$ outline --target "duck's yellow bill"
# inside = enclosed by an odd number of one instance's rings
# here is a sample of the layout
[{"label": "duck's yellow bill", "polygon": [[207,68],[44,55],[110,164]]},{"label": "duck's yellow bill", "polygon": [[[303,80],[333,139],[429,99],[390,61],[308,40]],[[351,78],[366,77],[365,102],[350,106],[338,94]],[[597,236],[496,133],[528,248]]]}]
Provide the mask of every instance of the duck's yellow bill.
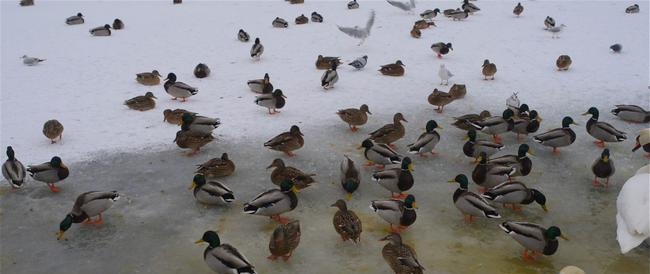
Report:
[{"label": "duck's yellow bill", "polygon": [[200,244],[206,242],[202,239],[195,241],[195,244]]},{"label": "duck's yellow bill", "polygon": [[64,239],[64,233],[66,232],[62,231],[60,231],[56,233],[57,237],[57,240],[61,240]]},{"label": "duck's yellow bill", "polygon": [[559,237],[567,241],[569,241],[569,238],[564,235],[560,235]]},{"label": "duck's yellow bill", "polygon": [[188,188],[188,190],[192,190],[197,187],[196,183],[194,181],[190,184],[192,185]]}]

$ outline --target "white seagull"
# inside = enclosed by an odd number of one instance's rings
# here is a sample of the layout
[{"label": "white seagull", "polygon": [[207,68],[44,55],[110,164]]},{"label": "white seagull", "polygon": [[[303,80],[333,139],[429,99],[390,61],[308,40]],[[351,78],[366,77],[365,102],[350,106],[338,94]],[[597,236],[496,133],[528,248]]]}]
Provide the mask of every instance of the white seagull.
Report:
[{"label": "white seagull", "polygon": [[387,0],[388,3],[393,6],[408,12],[410,12],[415,9],[415,0],[411,0],[408,3],[395,1],[389,0]]},{"label": "white seagull", "polygon": [[441,83],[440,83],[442,86],[444,81],[444,85],[448,85],[448,81],[450,78],[454,76],[449,70],[447,70],[444,64],[441,64],[440,67],[438,74],[441,80]]},{"label": "white seagull", "polygon": [[357,45],[360,46],[370,34],[370,31],[374,23],[375,15],[375,11],[371,10],[370,18],[368,20],[366,24],[366,27],[362,29],[358,26],[352,27],[345,27],[337,26],[339,30],[348,35],[355,38],[361,39],[360,43]]},{"label": "white seagull", "polygon": [[559,31],[560,33],[565,26],[566,28],[566,25],[562,24],[559,26],[557,26],[549,28],[549,31],[553,33],[552,38],[559,38]]}]

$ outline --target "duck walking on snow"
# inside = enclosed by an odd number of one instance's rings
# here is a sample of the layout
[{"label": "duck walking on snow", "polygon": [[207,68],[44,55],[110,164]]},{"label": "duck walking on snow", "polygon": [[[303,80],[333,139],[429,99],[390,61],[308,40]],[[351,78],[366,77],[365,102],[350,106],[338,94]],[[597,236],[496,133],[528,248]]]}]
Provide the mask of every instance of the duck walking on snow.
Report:
[{"label": "duck walking on snow", "polygon": [[576,139],[576,133],[570,128],[570,124],[577,125],[571,117],[567,116],[562,119],[562,127],[551,130],[537,135],[533,137],[534,141],[546,146],[552,147],[555,154],[559,153],[557,148],[571,145]]},{"label": "duck walking on snow", "polygon": [[339,77],[337,71],[336,72],[337,67],[337,63],[333,62],[330,69],[325,72],[324,73],[321,78],[321,86],[326,90],[334,87],[334,84],[338,81]]},{"label": "duck walking on snow", "polygon": [[250,53],[251,58],[252,58],[255,60],[260,60],[261,56],[262,55],[264,51],[264,47],[260,42],[259,38],[257,38],[256,37],[255,42],[251,48]]},{"label": "duck walking on snow", "polygon": [[56,140],[58,138],[60,142],[62,139],[62,132],[64,131],[64,127],[58,120],[55,119],[49,120],[44,123],[42,133],[49,139],[50,139],[52,144],[56,143]]},{"label": "duck walking on snow", "polygon": [[2,166],[2,173],[4,178],[8,181],[12,188],[17,189],[22,187],[26,176],[26,170],[22,163],[15,157],[15,153],[12,147],[8,145],[6,152],[8,158]]},{"label": "duck walking on snow", "polygon": [[354,108],[342,109],[337,111],[337,115],[345,122],[349,125],[350,130],[353,132],[357,131],[357,127],[365,124],[368,118],[367,114],[373,114],[369,110],[368,106],[366,104],[362,104],[359,109]]},{"label": "duck walking on snow", "polygon": [[273,89],[273,86],[270,82],[270,78],[268,73],[265,73],[264,77],[261,79],[248,80],[247,84],[251,91],[262,94],[272,93]]},{"label": "duck walking on snow", "polygon": [[473,218],[479,216],[483,216],[487,218],[501,218],[501,217],[494,207],[493,207],[482,197],[475,193],[468,191],[468,178],[463,174],[458,174],[453,180],[447,181],[450,183],[457,183],[460,185],[453,195],[453,202],[456,207],[464,216],[465,222],[469,224],[473,223]]},{"label": "duck walking on snow", "polygon": [[620,131],[618,130],[608,123],[600,121],[598,121],[599,117],[599,112],[597,108],[592,107],[588,109],[589,110],[581,115],[590,115],[592,116],[587,123],[586,128],[588,133],[597,140],[593,142],[600,147],[604,147],[606,142],[621,142],[627,139],[625,132]]},{"label": "duck walking on snow", "polygon": [[281,133],[268,141],[264,143],[264,146],[270,149],[283,152],[289,156],[289,157],[293,157],[295,155],[291,152],[299,149],[303,147],[304,143],[304,139],[299,127],[295,125],[291,125],[290,131]]},{"label": "duck walking on snow", "polygon": [[513,10],[513,14],[517,16],[518,18],[524,10],[524,7],[520,4],[522,3],[518,3]]},{"label": "duck walking on snow", "polygon": [[182,82],[177,82],[177,76],[173,73],[169,73],[164,84],[165,91],[174,98],[171,100],[176,100],[177,98],[181,98],[181,101],[185,103],[186,99],[198,93],[198,88],[190,86]]},{"label": "duck walking on snow", "polygon": [[544,23],[545,27],[547,30],[553,27],[555,27],[555,20],[551,17],[549,16],[548,15],[544,21]]},{"label": "duck walking on snow", "polygon": [[[596,187],[603,186],[607,188],[609,184],[609,178],[614,175],[615,171],[614,161],[610,157],[610,153],[608,148],[604,149],[599,158],[595,160],[591,167],[592,171],[594,175],[594,179],[592,185],[592,186]],[[598,178],[603,178],[607,180],[604,185],[598,181]]]},{"label": "duck walking on snow", "polygon": [[63,164],[61,158],[55,155],[50,161],[37,165],[28,165],[27,172],[29,172],[31,177],[38,181],[46,183],[52,192],[59,192],[60,190],[54,184],[58,183],[62,181],[68,177],[70,172],[67,166]]},{"label": "duck walking on snow", "polygon": [[277,110],[284,107],[286,102],[285,99],[287,98],[280,89],[276,89],[273,93],[268,93],[257,96],[254,102],[258,105],[267,108],[270,115],[272,115],[281,112]]},{"label": "duck walking on snow", "polygon": [[404,274],[408,273],[413,274],[423,274],[425,269],[420,263],[417,258],[417,255],[414,249],[410,246],[403,243],[400,235],[396,233],[392,233],[379,240],[382,241],[390,241],[382,248],[382,256],[394,272],[400,274]]},{"label": "duck walking on snow", "polygon": [[437,144],[440,140],[440,135],[435,129],[437,128],[442,129],[435,120],[429,120],[426,125],[426,131],[419,136],[417,140],[413,143],[408,145],[409,153],[418,154],[422,157],[426,157],[424,153],[430,153],[433,155],[437,154],[433,150]]}]

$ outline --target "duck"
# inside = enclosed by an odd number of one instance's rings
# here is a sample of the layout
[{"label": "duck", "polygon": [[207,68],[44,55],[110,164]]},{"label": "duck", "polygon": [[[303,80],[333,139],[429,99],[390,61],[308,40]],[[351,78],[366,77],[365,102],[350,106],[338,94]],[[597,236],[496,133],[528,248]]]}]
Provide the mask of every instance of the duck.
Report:
[{"label": "duck", "polygon": [[68,25],[72,25],[83,24],[84,22],[83,14],[79,12],[75,15],[71,16],[66,19],[66,24]]},{"label": "duck", "polygon": [[455,206],[464,216],[465,222],[469,224],[473,223],[473,217],[482,216],[492,219],[497,219],[501,218],[500,214],[482,197],[475,193],[468,191],[468,178],[463,174],[458,174],[453,180],[449,180],[448,183],[459,183],[459,188],[453,193],[453,201]]},{"label": "duck", "polygon": [[333,62],[330,69],[329,69],[322,75],[321,80],[321,86],[326,90],[334,87],[334,84],[338,81],[339,77],[337,71],[336,72],[337,67],[337,63]]},{"label": "duck", "polygon": [[327,70],[331,68],[333,64],[339,65],[342,64],[342,63],[339,57],[336,57],[319,55],[317,57],[316,63],[316,68],[319,69],[323,70]]},{"label": "duck", "polygon": [[205,175],[199,173],[195,175],[193,179],[192,184],[189,189],[193,191],[193,194],[197,201],[203,204],[210,205],[223,205],[228,204],[234,201],[235,197],[232,190],[219,181],[213,180],[206,180]]},{"label": "duck", "polygon": [[461,4],[461,9],[469,11],[470,13],[474,13],[475,12],[480,11],[480,8],[479,8],[475,5],[474,4],[469,2],[469,0],[464,0],[462,6]]},{"label": "duck", "polygon": [[511,176],[515,175],[516,169],[514,166],[499,165],[494,163],[490,164],[488,162],[489,160],[487,155],[484,151],[479,154],[478,161],[479,161],[475,167],[472,173],[472,178],[475,183],[481,188],[481,192],[485,192],[486,189],[493,187],[507,180],[511,180]]},{"label": "duck", "polygon": [[287,98],[280,89],[276,89],[273,93],[268,93],[257,96],[254,102],[258,105],[267,108],[270,115],[273,115],[281,112],[278,109],[284,108],[286,101],[285,99]]},{"label": "duck", "polygon": [[117,19],[114,19],[112,26],[113,29],[118,30],[123,29],[124,27],[124,25],[123,20],[122,22],[119,18],[115,18]]},{"label": "duck", "polygon": [[237,36],[237,39],[242,42],[248,42],[250,40],[250,36],[247,32],[242,29],[239,29]]},{"label": "duck", "polygon": [[433,155],[437,154],[433,151],[440,140],[440,134],[434,129],[442,129],[435,120],[429,120],[425,127],[425,132],[421,134],[415,142],[406,146],[409,148],[409,153],[414,154],[418,154],[422,157],[426,157],[424,153],[430,153]]},{"label": "duck", "polygon": [[428,97],[427,99],[429,103],[430,104],[438,107],[435,110],[436,112],[441,113],[443,112],[444,106],[454,101],[455,98],[450,94],[447,92],[440,91],[436,87]]},{"label": "duck", "polygon": [[451,43],[438,42],[431,45],[431,48],[434,53],[436,53],[438,58],[442,58],[442,56],[447,54],[451,51],[453,51],[453,47]]},{"label": "duck", "polygon": [[278,257],[282,257],[283,261],[288,261],[292,254],[299,244],[301,235],[300,223],[299,220],[293,220],[285,224],[281,224],[277,226],[272,235],[269,244],[269,250],[271,255],[266,258],[273,261],[276,261]]},{"label": "duck", "polygon": [[171,124],[178,125],[182,125],[183,119],[182,121],[183,114],[187,113],[191,115],[197,115],[197,113],[188,111],[184,109],[165,109],[163,112],[164,118],[163,122],[167,122]]},{"label": "duck", "polygon": [[267,167],[267,169],[274,168],[271,174],[271,180],[274,184],[279,186],[283,181],[288,180],[292,181],[296,189],[300,190],[304,189],[308,187],[316,181],[312,177],[317,174],[309,174],[305,173],[298,169],[290,166],[286,166],[282,159],[277,158],[273,160],[272,164]]},{"label": "duck", "polygon": [[565,71],[569,69],[569,68],[572,63],[571,57],[568,55],[560,55],[556,61],[556,65],[559,71],[565,70]]},{"label": "duck", "polygon": [[[555,254],[559,246],[557,238],[558,237],[568,241],[568,238],[562,234],[560,228],[553,226],[546,228],[534,223],[524,222],[506,221],[499,225],[500,228],[525,248],[523,254],[524,260],[534,260],[535,256],[542,254],[548,256]],[[532,251],[532,256],[527,252]]]},{"label": "duck", "polygon": [[420,12],[420,17],[423,19],[432,19],[434,18],[440,13],[440,9],[436,8],[433,10],[428,9],[421,13]]},{"label": "duck", "polygon": [[287,28],[288,26],[288,22],[282,18],[276,17],[272,22],[272,26],[276,28]]},{"label": "duck", "polygon": [[304,143],[303,135],[301,132],[299,127],[295,125],[292,125],[289,131],[280,134],[264,143],[264,146],[270,149],[283,152],[288,156],[293,158],[294,154],[291,152],[299,149],[303,147]]},{"label": "duck", "polygon": [[347,205],[345,201],[340,199],[330,206],[338,208],[337,212],[334,215],[332,221],[335,230],[340,236],[343,241],[352,240],[356,245],[360,240],[360,235],[362,232],[362,223],[361,221],[354,211],[348,209]]},{"label": "duck", "polygon": [[531,173],[532,167],[532,162],[528,156],[529,154],[534,155],[528,144],[521,144],[516,155],[505,155],[498,157],[490,159],[487,162],[488,165],[497,165],[510,167],[514,167],[517,171],[512,176],[526,176]]},{"label": "duck", "polygon": [[553,27],[555,27],[555,21],[552,17],[548,16],[547,16],[544,21],[545,28],[548,30],[549,29]]},{"label": "duck", "polygon": [[453,77],[455,75],[449,71],[445,66],[445,64],[440,64],[440,69],[439,67],[438,75],[441,80],[440,86],[441,85],[448,85],[449,83],[449,79]]},{"label": "duck", "polygon": [[492,135],[496,143],[500,143],[501,139],[498,135],[510,131],[514,128],[514,122],[513,118],[514,114],[512,110],[507,109],[503,112],[501,117],[493,117],[487,118],[483,120],[475,122],[469,122],[476,130],[479,130],[487,134]]},{"label": "duck", "polygon": [[57,137],[61,142],[62,138],[62,134],[64,130],[63,126],[59,121],[55,119],[50,119],[52,120],[49,120],[44,123],[42,133],[49,139],[50,139],[52,144],[56,143],[56,141]]},{"label": "duck", "polygon": [[455,99],[453,100],[462,98],[466,95],[467,91],[466,86],[465,84],[453,84],[449,91],[449,94]]},{"label": "duck", "polygon": [[27,65],[28,66],[34,66],[39,64],[42,62],[46,61],[46,59],[41,59],[36,57],[32,57],[25,55],[24,54],[21,58],[23,59],[23,64]]},{"label": "duck", "polygon": [[625,132],[623,132],[618,130],[608,123],[600,121],[598,121],[599,117],[599,113],[598,109],[594,107],[590,107],[587,112],[586,112],[581,115],[590,115],[592,116],[589,120],[586,125],[587,132],[597,140],[593,142],[601,147],[605,147],[605,142],[621,142],[627,139]]},{"label": "duck", "polygon": [[[88,191],[79,195],[76,199],[72,209],[59,224],[59,231],[57,234],[57,240],[62,240],[66,231],[75,223],[102,224],[103,222],[102,213],[109,209],[120,198],[120,194],[116,191]],[[96,216],[98,217],[94,220],[91,218]]]},{"label": "duck", "polygon": [[256,38],[253,45],[252,46],[250,52],[250,56],[255,60],[260,60],[262,55],[264,51],[264,47],[261,43],[259,38]]},{"label": "duck", "polygon": [[364,155],[367,161],[366,166],[378,165],[382,167],[386,165],[395,164],[401,163],[401,156],[394,150],[389,146],[385,144],[375,144],[371,139],[367,139],[362,142],[361,148],[364,148]]},{"label": "duck", "polygon": [[615,106],[616,108],[611,110],[611,113],[616,116],[623,120],[630,122],[641,123],[646,123],[650,122],[650,112],[637,105],[625,105],[621,104]]},{"label": "duck", "polygon": [[407,195],[402,193],[412,188],[414,184],[414,179],[412,173],[413,169],[412,160],[408,157],[403,157],[401,164],[401,168],[394,168],[378,171],[372,174],[372,180],[377,182],[381,186],[385,188],[391,192],[391,198],[396,199],[404,199]]},{"label": "duck", "polygon": [[[404,200],[405,201],[391,199],[389,200],[375,200],[371,201],[370,208],[382,218],[389,223],[391,232],[399,233],[411,225],[416,221],[417,217],[415,209],[417,209],[415,197],[409,194]],[[397,228],[392,227],[397,225]]]},{"label": "duck", "polygon": [[[610,153],[609,149],[605,148],[602,152],[599,158],[596,159],[591,166],[592,173],[594,174],[594,179],[592,185],[593,187],[597,187],[604,186],[605,190],[609,184],[609,178],[615,174],[615,166],[613,161],[610,157]],[[598,178],[602,178],[606,179],[605,183],[603,184],[599,182]]]},{"label": "duck", "polygon": [[26,174],[26,170],[23,164],[15,157],[15,153],[12,146],[8,146],[6,150],[6,154],[8,158],[2,166],[2,172],[3,176],[11,186],[14,189],[18,189],[22,187],[25,181]]},{"label": "duck", "polygon": [[639,6],[638,4],[634,4],[626,8],[625,12],[629,14],[638,13],[640,11]]},{"label": "duck", "polygon": [[206,178],[211,179],[220,178],[229,176],[233,174],[236,168],[235,164],[229,157],[228,153],[223,153],[220,157],[211,159],[201,164],[197,165],[196,173],[203,174]]},{"label": "duck", "polygon": [[489,79],[494,80],[495,77],[493,76],[496,74],[497,70],[497,68],[495,64],[490,62],[489,59],[485,59],[483,64],[482,67],[482,73],[484,76],[484,80],[488,80],[488,77],[492,77]]},{"label": "duck", "polygon": [[198,93],[198,88],[190,86],[182,82],[177,82],[177,76],[173,73],[169,73],[166,79],[165,78],[164,88],[167,93],[173,97],[172,100],[176,100],[177,98],[181,98],[181,101],[185,103],[186,99]]},{"label": "duck", "polygon": [[650,174],[646,172],[634,175],[625,182],[617,196],[616,203],[617,212],[616,216],[617,230],[617,239],[622,254],[627,253],[645,241],[650,237],[650,216],[649,212],[650,204],[650,192],[648,186],[648,181],[650,181]]},{"label": "duck", "polygon": [[482,110],[479,114],[471,113],[456,117],[452,117],[455,121],[452,125],[459,129],[467,131],[473,128],[470,123],[471,122],[475,122],[491,117],[491,113],[486,110]]},{"label": "duck", "polygon": [[302,14],[296,18],[295,19],[295,24],[307,24],[309,22],[309,18],[308,18]]},{"label": "duck", "polygon": [[293,210],[297,207],[298,201],[296,194],[297,190],[294,185],[290,180],[285,180],[280,185],[280,189],[272,189],[261,193],[250,201],[244,204],[244,213],[256,215],[267,216],[276,221],[283,224],[288,223],[288,219],[280,216],[282,214]]},{"label": "duck", "polygon": [[540,205],[545,212],[549,212],[546,206],[546,198],[544,194],[538,190],[529,188],[522,182],[513,180],[514,181],[506,181],[489,189],[481,195],[485,199],[503,204],[504,206],[511,205],[514,211],[521,211],[521,205],[527,205],[535,202]]},{"label": "duck", "polygon": [[323,16],[315,11],[311,13],[311,21],[314,22],[322,23],[323,21]]},{"label": "duck", "polygon": [[192,156],[197,154],[200,150],[200,148],[206,145],[214,140],[214,137],[210,134],[206,134],[201,132],[197,132],[190,129],[188,124],[181,125],[181,130],[177,131],[176,136],[174,140],[178,147],[184,149],[192,149],[186,156]]},{"label": "duck", "polygon": [[340,165],[340,182],[342,187],[346,193],[346,200],[350,200],[354,192],[359,188],[360,182],[360,173],[359,169],[355,164],[353,160],[346,155],[345,154],[343,159]]},{"label": "duck", "polygon": [[389,76],[403,76],[405,72],[404,65],[401,60],[397,60],[394,64],[390,64],[382,65],[379,71],[381,74]]},{"label": "duck", "polygon": [[34,0],[20,0],[19,5],[22,6],[33,6],[34,4]]},{"label": "duck", "polygon": [[523,13],[524,9],[525,8],[521,5],[520,1],[514,8],[513,10],[513,14],[517,16],[518,17]]},{"label": "duck", "polygon": [[92,29],[89,31],[92,36],[110,36],[111,34],[111,29],[110,31],[111,26],[107,24],[103,25],[105,26],[100,26]]},{"label": "duck", "polygon": [[469,9],[465,9],[461,11],[456,11],[452,13],[451,13],[449,17],[451,17],[453,21],[459,20],[458,21],[468,18],[471,12]]},{"label": "duck", "polygon": [[154,108],[155,106],[155,100],[153,100],[158,98],[154,96],[152,92],[148,92],[143,96],[137,96],[125,101],[124,104],[129,108],[134,110],[143,111],[149,110]]},{"label": "duck", "polygon": [[488,157],[503,149],[504,145],[497,143],[486,141],[480,140],[476,140],[476,132],[473,128],[467,131],[466,142],[463,147],[463,151],[466,156],[470,157],[475,158],[474,163],[478,162],[478,156],[484,151]]},{"label": "duck", "polygon": [[203,63],[199,63],[195,68],[193,74],[194,72],[195,77],[200,78],[204,78],[208,77],[211,71],[207,65]]},{"label": "duck", "polygon": [[202,116],[195,115],[188,113],[183,113],[181,127],[187,127],[191,131],[199,135],[207,135],[212,134],[213,131],[220,126],[220,118],[213,118]]},{"label": "duck", "polygon": [[411,29],[410,34],[413,38],[420,38],[421,36],[421,31],[417,28],[415,26]]},{"label": "duck", "polygon": [[650,128],[648,128],[640,131],[636,138],[636,142],[635,146],[632,150],[633,152],[639,149],[639,148],[643,147],[643,150],[647,153],[645,157],[650,158]]},{"label": "duck", "polygon": [[342,109],[337,111],[337,115],[339,116],[341,120],[348,124],[349,127],[352,132],[356,132],[358,130],[357,126],[361,126],[367,123],[368,118],[368,114],[373,114],[369,110],[368,106],[366,104],[362,104],[359,109],[353,108]]},{"label": "duck", "polygon": [[153,72],[145,72],[136,74],[136,81],[142,85],[151,86],[160,84],[160,77],[162,77],[158,71],[156,70],[151,71]]},{"label": "duck", "polygon": [[203,235],[201,239],[195,242],[196,244],[207,243],[209,244],[205,250],[203,256],[205,262],[212,271],[221,274],[239,273],[246,274],[256,274],[255,268],[249,260],[233,246],[221,242],[217,232],[213,231],[206,231]]},{"label": "duck", "polygon": [[34,180],[43,182],[47,184],[51,191],[56,193],[61,191],[55,185],[68,177],[70,173],[68,167],[64,165],[60,157],[55,156],[50,160],[51,161],[36,165],[27,165],[27,171]]},{"label": "duck", "polygon": [[404,137],[405,133],[405,128],[400,121],[409,122],[403,117],[402,113],[397,112],[393,118],[393,123],[384,125],[384,126],[370,133],[369,139],[373,140],[374,142],[386,144],[390,146],[394,142]]},{"label": "duck", "polygon": [[389,241],[382,249],[382,256],[394,272],[400,274],[404,274],[408,273],[413,274],[423,274],[425,269],[420,263],[417,258],[417,255],[414,249],[410,246],[403,243],[400,235],[396,233],[392,233],[379,240],[382,241]]},{"label": "duck", "polygon": [[559,152],[558,147],[563,147],[568,146],[575,142],[576,136],[575,132],[570,128],[570,124],[577,125],[571,117],[565,116],[562,121],[562,127],[554,129],[548,131],[534,136],[533,139],[534,141],[543,145],[548,146],[553,148],[553,153],[558,154]]},{"label": "duck", "polygon": [[365,67],[367,63],[368,56],[366,55],[363,56],[358,58],[348,64],[358,70],[359,70]]},{"label": "duck", "polygon": [[609,47],[613,52],[614,53],[620,53],[622,50],[622,45],[617,43],[615,44],[614,44]]},{"label": "duck", "polygon": [[450,18],[452,14],[459,12],[463,12],[464,11],[459,8],[455,8],[457,9],[446,9],[443,11],[443,15]]},{"label": "duck", "polygon": [[353,0],[347,3],[347,8],[350,9],[357,9],[359,8],[359,4],[358,4],[357,0]]},{"label": "duck", "polygon": [[270,82],[269,74],[265,73],[264,77],[261,79],[255,79],[247,81],[247,84],[251,91],[255,92],[256,93],[265,94],[272,93],[274,89],[273,90],[273,86]]},{"label": "duck", "polygon": [[513,119],[514,125],[512,132],[517,133],[517,140],[519,140],[521,135],[526,135],[537,132],[540,126],[541,118],[536,110],[532,110],[529,115],[524,116],[522,115],[519,117]]},{"label": "duck", "polygon": [[422,29],[426,29],[430,27],[431,26],[436,26],[434,21],[420,20],[419,20],[414,23],[414,28],[421,30]]}]

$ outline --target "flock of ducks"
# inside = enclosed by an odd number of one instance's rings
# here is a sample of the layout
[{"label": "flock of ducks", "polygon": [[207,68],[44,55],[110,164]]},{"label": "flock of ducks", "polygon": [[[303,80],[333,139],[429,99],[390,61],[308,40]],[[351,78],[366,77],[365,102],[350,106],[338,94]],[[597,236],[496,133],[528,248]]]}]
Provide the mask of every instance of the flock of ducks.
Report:
[{"label": "flock of ducks", "polygon": [[[461,173],[448,182],[459,185],[451,198],[469,225],[477,218],[502,218],[494,204],[498,203],[519,212],[522,205],[537,203],[546,211],[546,196],[539,190],[527,187],[521,179],[529,174],[533,167],[531,147],[525,143],[519,144],[518,154],[495,156],[504,147],[499,136],[513,132],[518,137],[533,134],[532,141],[551,148],[558,154],[558,148],[570,146],[578,137],[570,126],[578,124],[570,117],[563,117],[561,127],[537,134],[542,119],[537,111],[522,103],[515,92],[507,101],[502,115],[492,116],[488,111],[456,117],[453,126],[467,132],[467,138],[461,149],[476,165],[470,177],[481,190],[477,193],[469,190],[469,177]],[[418,260],[414,249],[402,241],[400,234],[417,221],[415,196],[407,193],[414,186],[413,159],[398,154],[394,143],[405,136],[406,130],[403,122],[408,122],[402,113],[395,113],[392,122],[370,133],[361,143],[366,168],[376,167],[370,178],[391,193],[391,198],[371,201],[370,208],[389,225],[391,233],[380,240],[387,242],[381,253],[395,273],[421,273],[425,270]],[[270,176],[271,182],[279,187],[262,192],[244,205],[244,213],[269,217],[281,223],[273,233],[269,244],[270,258],[288,260],[300,242],[300,222],[280,216],[298,207],[298,191],[307,188],[315,182],[314,175],[286,165],[281,158],[276,158],[267,168],[273,170]],[[197,167],[190,189],[198,202],[208,205],[226,205],[236,200],[233,191],[217,179],[234,174],[235,164],[224,152],[221,157],[211,159]],[[207,117],[182,109],[165,109],[163,121],[180,126],[174,141],[181,148],[190,150],[189,156],[198,153],[202,147],[214,140],[212,133],[221,123],[218,118]],[[68,178],[70,171],[59,156],[53,156],[49,162],[24,167],[10,145],[6,151],[8,159],[2,166],[3,175],[14,189],[23,188],[27,172],[36,181],[44,182],[53,193],[61,191],[55,185]],[[523,257],[527,260],[542,255],[553,255],[559,247],[558,238],[567,239],[557,226],[546,227],[528,222],[505,221],[497,226],[524,247]],[[66,231],[75,223],[102,224],[102,215],[121,195],[114,191],[91,191],[79,195],[70,211],[60,223],[57,239],[63,239]],[[206,264],[217,273],[255,273],[253,264],[234,247],[221,241],[217,231],[206,231],[198,243],[208,243],[204,256]],[[263,78],[250,80],[247,84],[251,91],[258,94],[254,102],[273,115],[287,104],[282,90],[274,87],[267,72]],[[333,218],[334,229],[344,241],[359,243],[363,225],[355,212],[349,209],[343,198],[330,205],[338,209]],[[603,149],[606,143],[624,142],[627,134],[600,120],[599,110],[592,106],[582,115],[590,115],[585,129]],[[292,156],[304,146],[303,134],[298,126],[294,126],[264,143],[264,147]],[[407,147],[409,153],[425,157],[429,154],[435,155],[434,149],[441,139],[438,129],[443,128],[434,120],[428,120],[423,133]],[[360,167],[346,155],[340,165],[340,182],[348,201],[361,184]],[[607,187],[615,168],[609,151],[606,147],[592,165],[594,187]],[[315,65],[317,69],[325,70],[320,85],[326,90],[333,88],[338,79],[337,67],[343,64],[339,57],[318,55]],[[198,93],[199,89],[179,81],[174,73],[169,72],[163,84],[164,90],[175,100],[185,101]],[[436,89],[426,98],[441,114],[445,105],[464,97],[467,92],[465,85],[454,84],[448,93]],[[368,122],[369,106],[364,104],[357,108],[341,109],[336,113],[353,133]],[[650,112],[636,105],[616,105],[610,113],[628,122],[650,123]],[[151,92],[124,101],[127,108],[142,111],[154,109],[157,97]],[[441,12],[438,8],[420,13],[422,20],[416,21],[411,32],[412,37],[420,38],[420,30],[436,25],[432,20]],[[462,20],[481,9],[465,0],[459,9],[444,10],[442,14],[455,20]],[[43,134],[53,143],[62,139],[64,127],[58,120],[48,120],[43,127]],[[364,41],[370,34],[375,15],[373,10],[365,28],[338,28],[343,32]],[[162,76],[157,70],[137,74],[135,80],[146,87],[160,85]],[[380,66],[379,73],[389,76],[401,76],[405,73],[403,61],[398,60],[394,63]],[[640,148],[650,154],[650,128],[637,135],[634,151]],[[484,79],[494,80],[498,68],[486,58],[481,66]],[[452,43],[439,42],[430,47],[440,59],[453,50]],[[265,49],[256,37],[250,51],[250,57],[259,61]],[[407,3],[388,0],[388,4],[410,13],[416,8],[414,0]],[[301,14],[294,23],[323,22],[323,16],[314,11],[309,18]],[[556,26],[553,18],[547,17],[543,23],[555,38],[565,25]],[[111,26],[107,24],[89,31],[93,36],[111,36]],[[193,74],[198,78],[209,77],[210,67],[201,63],[196,66]],[[571,64],[570,56],[562,55],[555,62],[559,70],[567,70]],[[347,64],[358,70],[366,67],[368,56],[362,56]],[[80,13],[65,19],[68,25],[84,24],[84,16]],[[453,74],[442,64],[439,71],[442,84],[446,84]],[[46,60],[23,55],[24,65],[35,65]],[[273,27],[288,28],[287,20],[277,17],[272,22]],[[250,41],[250,35],[240,28],[236,38],[243,43]],[[115,19],[112,29],[124,29],[123,21]],[[626,8],[626,14],[639,12],[638,4]],[[512,12],[518,17],[524,8],[519,2]],[[348,9],[359,9],[359,3],[355,0],[347,4]],[[622,46],[616,44],[609,47],[615,52],[621,52]],[[492,136],[493,140],[479,139],[479,133]],[[32,5],[34,1],[22,0],[20,5]],[[393,168],[384,168],[388,165],[398,165]]]}]

